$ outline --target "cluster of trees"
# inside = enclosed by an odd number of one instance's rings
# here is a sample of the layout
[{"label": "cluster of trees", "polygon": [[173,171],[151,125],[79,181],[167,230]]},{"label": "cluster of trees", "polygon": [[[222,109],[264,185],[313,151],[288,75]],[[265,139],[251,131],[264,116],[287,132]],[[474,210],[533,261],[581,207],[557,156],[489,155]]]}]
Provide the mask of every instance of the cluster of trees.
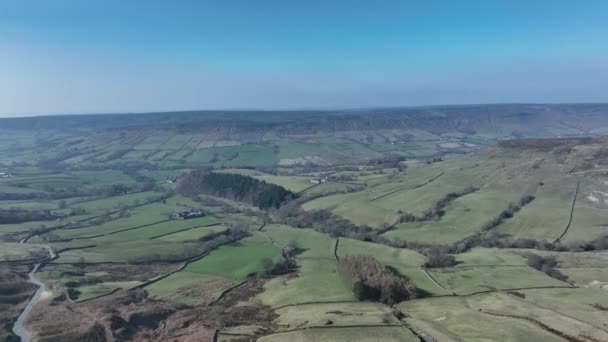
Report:
[{"label": "cluster of trees", "polygon": [[366,226],[359,226],[325,209],[305,211],[293,203],[290,203],[271,213],[271,217],[272,221],[300,228],[312,228],[320,232],[328,234],[335,237],[347,237],[365,240],[373,235],[373,228]]},{"label": "cluster of trees", "polygon": [[390,305],[416,297],[416,288],[409,280],[401,275],[395,270],[382,264],[372,256],[368,255],[353,255],[340,258],[338,265],[338,270],[342,277],[351,287],[356,298],[361,301],[368,300],[380,302]]},{"label": "cluster of trees", "polygon": [[431,158],[426,160],[426,164],[431,164],[439,162],[442,162],[443,160],[443,158],[441,157],[433,157],[435,158]]},{"label": "cluster of trees", "polygon": [[64,216],[53,213],[49,210],[28,210],[16,208],[10,208],[8,209],[0,209],[0,224],[13,224],[32,221],[46,221],[58,219],[64,217]]},{"label": "cluster of trees", "polygon": [[608,235],[603,235],[588,242],[576,244],[571,246],[570,250],[575,251],[589,251],[604,250],[608,250]]},{"label": "cluster of trees", "polygon": [[264,273],[268,275],[281,275],[293,272],[297,269],[297,264],[295,256],[303,251],[295,240],[292,240],[287,246],[283,248],[281,253],[282,257],[279,261],[276,261],[271,258],[264,258],[262,261],[262,265],[264,269]]},{"label": "cluster of trees", "polygon": [[286,274],[292,272],[297,268],[297,264],[295,260],[290,258],[288,259],[283,259],[276,261],[271,258],[266,258],[262,259],[262,266],[266,275],[281,275]]},{"label": "cluster of trees", "polygon": [[406,160],[406,158],[402,156],[391,155],[387,155],[387,156],[380,158],[369,160],[366,165],[382,168],[398,168],[405,171],[406,167],[402,162]]},{"label": "cluster of trees", "polygon": [[178,193],[189,196],[203,193],[248,203],[256,206],[262,209],[275,208],[279,208],[283,202],[295,197],[295,194],[280,186],[272,184],[247,176],[237,174],[208,172],[196,170],[186,174],[179,179],[177,186]]},{"label": "cluster of trees", "polygon": [[442,248],[434,247],[433,248],[429,248],[425,250],[423,254],[427,257],[427,261],[425,262],[424,266],[428,268],[434,268],[451,267],[457,264],[457,262],[454,256],[449,254],[447,250]]},{"label": "cluster of trees", "polygon": [[445,214],[445,210],[448,205],[453,201],[460,197],[470,194],[479,190],[480,189],[476,187],[470,186],[458,192],[452,192],[447,194],[435,203],[435,205],[431,208],[426,209],[421,216],[417,216],[413,214],[409,213],[402,213],[399,219],[401,223],[408,222],[419,222],[435,220],[440,219]]},{"label": "cluster of trees", "polygon": [[558,264],[558,263],[555,257],[549,256],[546,257],[531,253],[529,253],[524,256],[527,258],[527,264],[531,267],[544,273],[553,278],[566,282],[568,282],[568,277],[555,268]]},{"label": "cluster of trees", "polygon": [[218,232],[210,233],[198,239],[201,242],[206,243],[208,247],[214,246],[212,249],[220,245],[231,242],[235,242],[240,240],[250,235],[246,228],[236,225],[222,231]]}]

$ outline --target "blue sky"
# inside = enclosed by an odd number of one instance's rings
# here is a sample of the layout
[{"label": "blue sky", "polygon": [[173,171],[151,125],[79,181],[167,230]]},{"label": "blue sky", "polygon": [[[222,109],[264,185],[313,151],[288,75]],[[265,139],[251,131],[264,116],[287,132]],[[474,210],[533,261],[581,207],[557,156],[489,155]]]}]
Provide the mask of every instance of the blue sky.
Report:
[{"label": "blue sky", "polygon": [[491,1],[356,1],[293,1],[287,0],[225,1],[136,1],[0,0],[0,116],[64,113],[132,112],[173,110],[259,108],[269,109],[382,107],[445,104],[527,102],[608,102],[608,1]]}]

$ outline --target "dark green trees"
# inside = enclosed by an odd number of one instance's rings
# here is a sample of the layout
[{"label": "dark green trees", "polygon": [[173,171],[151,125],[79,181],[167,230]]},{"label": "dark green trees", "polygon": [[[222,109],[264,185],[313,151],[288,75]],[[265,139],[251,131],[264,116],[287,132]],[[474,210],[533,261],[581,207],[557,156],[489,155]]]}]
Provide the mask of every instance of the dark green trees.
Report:
[{"label": "dark green trees", "polygon": [[278,208],[286,200],[295,196],[292,192],[280,186],[261,181],[252,177],[236,174],[225,173],[207,172],[196,170],[188,173],[180,178],[177,185],[177,191],[182,194],[189,196],[203,193],[215,196],[223,197],[252,204],[262,209],[273,208]]}]

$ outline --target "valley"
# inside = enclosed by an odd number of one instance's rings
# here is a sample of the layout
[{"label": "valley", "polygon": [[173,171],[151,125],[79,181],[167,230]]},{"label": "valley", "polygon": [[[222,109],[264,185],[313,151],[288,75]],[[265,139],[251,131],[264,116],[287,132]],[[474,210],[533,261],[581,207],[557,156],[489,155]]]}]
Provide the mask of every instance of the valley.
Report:
[{"label": "valley", "polygon": [[305,112],[279,116],[275,113],[168,113],[125,115],[124,121],[115,115],[48,117],[34,123],[30,118],[0,119],[0,262],[0,339],[46,341],[407,341],[501,341],[608,341],[608,137],[608,105],[498,105],[335,113]]}]

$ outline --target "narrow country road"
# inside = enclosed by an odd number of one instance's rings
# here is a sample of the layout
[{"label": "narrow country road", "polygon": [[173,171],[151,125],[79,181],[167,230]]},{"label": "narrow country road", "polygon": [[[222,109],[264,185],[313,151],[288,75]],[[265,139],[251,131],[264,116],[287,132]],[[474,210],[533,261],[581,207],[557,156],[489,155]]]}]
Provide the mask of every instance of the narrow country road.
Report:
[{"label": "narrow country road", "polygon": [[[37,263],[28,275],[30,282],[38,286],[37,290],[14,324],[13,331],[16,335],[20,337],[22,342],[30,342],[30,334],[24,326],[24,322],[25,322],[28,316],[34,305],[38,303],[42,295],[45,290],[45,285],[43,282],[36,278],[35,273],[41,265],[43,263]],[[46,247],[48,251],[49,255],[49,259],[44,261],[52,260],[57,256],[50,247]],[[23,241],[19,242],[23,244]]]}]

